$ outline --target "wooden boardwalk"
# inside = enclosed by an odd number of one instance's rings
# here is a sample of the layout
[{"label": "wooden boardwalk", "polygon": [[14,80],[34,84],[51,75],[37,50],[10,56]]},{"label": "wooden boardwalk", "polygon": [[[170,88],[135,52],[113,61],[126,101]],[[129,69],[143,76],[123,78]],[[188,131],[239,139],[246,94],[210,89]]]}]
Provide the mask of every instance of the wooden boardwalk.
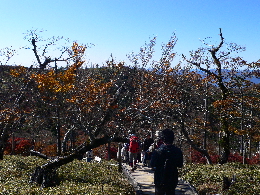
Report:
[{"label": "wooden boardwalk", "polygon": [[[138,165],[136,170],[132,172],[131,169],[131,167],[125,164],[123,164],[123,168],[124,172],[128,178],[128,179],[136,189],[136,194],[141,195],[154,195],[155,189],[153,181],[154,181],[153,176],[153,172],[151,169],[151,168],[139,166]],[[181,180],[179,180],[179,182],[175,192],[176,195],[197,195],[197,194],[193,188],[186,182]]]}]

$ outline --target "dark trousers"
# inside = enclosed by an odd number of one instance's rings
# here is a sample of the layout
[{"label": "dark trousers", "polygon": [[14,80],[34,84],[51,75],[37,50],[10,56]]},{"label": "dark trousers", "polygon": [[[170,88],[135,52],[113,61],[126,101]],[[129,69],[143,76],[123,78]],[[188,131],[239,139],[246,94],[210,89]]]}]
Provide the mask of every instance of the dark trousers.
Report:
[{"label": "dark trousers", "polygon": [[171,188],[159,187],[155,186],[155,195],[175,195],[175,188]]}]

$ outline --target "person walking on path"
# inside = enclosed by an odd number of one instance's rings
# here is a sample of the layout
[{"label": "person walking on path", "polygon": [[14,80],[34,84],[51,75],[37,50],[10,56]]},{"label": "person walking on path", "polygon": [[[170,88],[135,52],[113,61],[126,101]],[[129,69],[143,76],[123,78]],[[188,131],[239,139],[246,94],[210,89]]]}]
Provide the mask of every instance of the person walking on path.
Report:
[{"label": "person walking on path", "polygon": [[149,150],[149,147],[154,143],[153,139],[152,139],[150,134],[147,134],[147,136],[144,141],[142,146],[143,148],[143,166],[147,166],[150,167],[151,153]]},{"label": "person walking on path", "polygon": [[154,173],[155,195],[175,195],[175,188],[177,187],[178,181],[178,171],[177,167],[181,168],[183,165],[183,155],[181,150],[173,145],[174,138],[174,134],[172,130],[168,129],[164,129],[161,134],[163,143],[160,147],[153,152],[151,162],[151,166],[155,172]]},{"label": "person walking on path", "polygon": [[132,168],[132,172],[133,171],[136,169],[137,157],[137,156],[140,151],[140,145],[138,137],[134,134],[130,137],[129,153],[129,164]]}]

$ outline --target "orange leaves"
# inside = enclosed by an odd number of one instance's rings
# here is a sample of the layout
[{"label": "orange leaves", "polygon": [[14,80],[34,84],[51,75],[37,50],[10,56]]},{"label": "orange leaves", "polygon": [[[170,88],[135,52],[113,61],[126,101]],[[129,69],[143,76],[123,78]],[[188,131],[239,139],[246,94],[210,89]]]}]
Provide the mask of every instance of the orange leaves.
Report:
[{"label": "orange leaves", "polygon": [[52,69],[46,73],[42,74],[32,74],[31,77],[33,79],[37,82],[38,86],[38,88],[42,91],[50,91],[56,93],[62,91],[62,86],[58,78],[58,76],[57,74],[57,78],[55,78],[56,76],[55,71]]},{"label": "orange leaves", "polygon": [[26,68],[22,66],[19,66],[21,67],[11,69],[10,71],[10,75],[14,77],[18,77],[25,74],[26,72]]},{"label": "orange leaves", "polygon": [[225,99],[227,100],[218,100],[213,103],[213,106],[216,108],[221,108],[226,109],[231,108],[233,103],[234,103],[234,100],[230,99]]},{"label": "orange leaves", "polygon": [[12,109],[8,108],[4,108],[6,109],[0,110],[0,124],[1,122],[14,121],[19,119],[18,114],[19,116],[19,111]]},{"label": "orange leaves", "polygon": [[98,103],[104,95],[107,95],[107,91],[109,87],[110,88],[112,84],[111,82],[105,83],[97,82],[96,80],[89,78],[89,85],[85,88],[87,96],[85,98],[85,102],[87,102],[91,104],[96,103]]},{"label": "orange leaves", "polygon": [[72,103],[76,103],[77,101],[77,96],[74,96],[68,99],[66,99],[66,101]]},{"label": "orange leaves", "polygon": [[[74,103],[80,105],[82,109],[86,109],[84,110],[89,113],[93,111],[94,110],[91,110],[96,108],[96,106],[102,106],[104,110],[105,109],[110,106],[110,102],[114,101],[112,99],[111,101],[111,96],[108,92],[108,91],[112,85],[113,81],[111,81],[105,82],[103,77],[96,78],[92,76],[89,75],[84,81],[84,83],[82,82],[79,84],[82,85],[78,87],[75,95],[74,95],[70,98],[66,99],[67,102]],[[112,107],[116,109],[116,106]]]},{"label": "orange leaves", "polygon": [[214,102],[213,101],[213,105],[223,117],[227,117],[231,120],[236,120],[237,118],[241,118],[242,114],[241,109],[241,102],[239,102],[239,100],[234,97],[230,97],[229,99],[223,100],[218,100]]},{"label": "orange leaves", "polygon": [[107,89],[111,87],[112,86],[112,82],[102,82],[98,80],[92,78],[88,78],[86,85],[87,83],[87,85],[85,89],[87,92],[93,95],[104,95],[105,92],[106,94]]},{"label": "orange leaves", "polygon": [[73,57],[74,55],[74,57],[79,55],[80,54],[84,54],[85,50],[86,50],[86,46],[81,46],[77,44],[79,43],[74,42],[72,46],[72,50],[74,54]]},{"label": "orange leaves", "polygon": [[256,135],[256,137],[259,136],[259,132],[257,130],[256,132],[254,128],[252,128],[244,127],[244,129],[240,129],[233,126],[229,126],[228,130],[231,132],[232,132],[238,135],[254,135],[255,137],[254,133],[257,132]]},{"label": "orange leaves", "polygon": [[16,69],[12,69],[10,72],[10,76],[11,75],[15,77],[19,77],[20,75],[20,74]]},{"label": "orange leaves", "polygon": [[75,75],[76,68],[80,67],[84,62],[80,61],[81,62],[76,63],[71,66],[66,70],[58,73],[57,74],[53,68],[46,73],[33,74],[32,73],[31,78],[35,80],[38,85],[38,88],[42,91],[49,91],[55,93],[63,92],[67,92],[73,89],[74,87],[74,85],[76,74]]},{"label": "orange leaves", "polygon": [[228,113],[233,117],[234,117],[238,118],[242,116],[242,113],[237,111],[238,110],[233,110]]},{"label": "orange leaves", "polygon": [[158,108],[162,107],[162,102],[159,100],[155,101],[154,101],[151,106],[151,108]]}]

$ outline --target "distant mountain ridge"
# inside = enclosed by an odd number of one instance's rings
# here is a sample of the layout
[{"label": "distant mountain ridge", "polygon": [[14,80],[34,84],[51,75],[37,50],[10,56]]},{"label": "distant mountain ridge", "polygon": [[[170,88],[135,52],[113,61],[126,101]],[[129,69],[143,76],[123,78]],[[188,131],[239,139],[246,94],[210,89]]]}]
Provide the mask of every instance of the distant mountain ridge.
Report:
[{"label": "distant mountain ridge", "polygon": [[[260,83],[260,77],[252,76],[250,77],[252,78],[247,79],[253,83],[258,84]],[[196,69],[191,70],[195,72],[196,72],[201,75],[203,76],[207,75],[206,74],[204,71]],[[216,69],[212,69],[209,71],[216,72]],[[224,73],[226,71],[227,71],[227,72],[231,70],[226,70],[227,69],[221,71]],[[238,71],[237,74],[241,73],[244,71],[242,70],[240,71]],[[258,70],[258,75],[260,75],[260,70]]]},{"label": "distant mountain ridge", "polygon": [[[0,65],[0,73],[8,70],[9,72],[11,69],[18,68],[21,66],[12,65]],[[260,82],[260,77],[253,76],[248,80],[256,84],[259,84]],[[207,75],[206,74],[204,71],[197,69],[191,69],[191,71],[197,72],[199,74],[203,76]],[[209,70],[214,72],[217,70],[215,69],[211,69]],[[258,71],[258,75],[260,75],[260,70],[256,70]],[[229,70],[225,70],[227,69],[221,71],[224,71],[222,72],[227,71],[231,71]],[[24,67],[28,69],[30,68],[28,67]],[[37,68],[32,68],[35,69],[39,69]],[[243,71],[242,69],[241,72]],[[238,73],[239,75],[239,72]]]}]

